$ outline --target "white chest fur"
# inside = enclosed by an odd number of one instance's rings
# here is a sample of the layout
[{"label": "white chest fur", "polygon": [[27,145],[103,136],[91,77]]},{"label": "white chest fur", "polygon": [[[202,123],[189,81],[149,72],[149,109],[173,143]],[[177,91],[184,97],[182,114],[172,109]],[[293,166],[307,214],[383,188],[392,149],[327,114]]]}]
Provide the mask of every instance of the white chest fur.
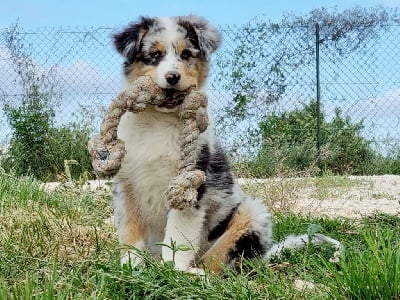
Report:
[{"label": "white chest fur", "polygon": [[162,113],[150,110],[138,114],[126,113],[122,118],[118,130],[118,137],[124,141],[127,153],[121,170],[125,178],[130,181],[133,187],[136,201],[140,202],[140,206],[144,217],[152,215],[151,219],[155,219],[153,215],[163,216],[166,202],[165,192],[170,181],[177,173],[179,154],[179,141],[181,129],[181,125],[177,117],[173,114]]}]

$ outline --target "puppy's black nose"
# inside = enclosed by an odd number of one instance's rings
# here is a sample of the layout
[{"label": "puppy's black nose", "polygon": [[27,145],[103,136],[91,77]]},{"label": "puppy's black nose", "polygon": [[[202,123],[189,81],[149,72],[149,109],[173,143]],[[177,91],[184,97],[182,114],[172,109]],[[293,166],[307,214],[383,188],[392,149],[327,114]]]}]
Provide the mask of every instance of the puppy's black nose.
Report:
[{"label": "puppy's black nose", "polygon": [[172,85],[176,85],[179,81],[181,77],[179,73],[175,71],[170,71],[166,73],[165,76],[167,83],[171,84]]}]

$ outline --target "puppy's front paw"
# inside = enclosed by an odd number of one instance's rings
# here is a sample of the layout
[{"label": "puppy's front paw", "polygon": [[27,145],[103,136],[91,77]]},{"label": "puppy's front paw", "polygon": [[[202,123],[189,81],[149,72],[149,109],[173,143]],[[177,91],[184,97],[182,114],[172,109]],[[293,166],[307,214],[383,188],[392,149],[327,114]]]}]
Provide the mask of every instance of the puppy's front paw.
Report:
[{"label": "puppy's front paw", "polygon": [[174,209],[182,210],[189,207],[193,207],[196,205],[198,193],[197,190],[205,181],[205,172],[198,170],[184,172],[179,175],[172,180],[168,188],[166,193],[167,201],[169,208]]},{"label": "puppy's front paw", "polygon": [[193,267],[188,268],[190,269],[185,270],[185,272],[191,274],[203,277],[207,275],[206,274],[204,270],[199,268]]}]

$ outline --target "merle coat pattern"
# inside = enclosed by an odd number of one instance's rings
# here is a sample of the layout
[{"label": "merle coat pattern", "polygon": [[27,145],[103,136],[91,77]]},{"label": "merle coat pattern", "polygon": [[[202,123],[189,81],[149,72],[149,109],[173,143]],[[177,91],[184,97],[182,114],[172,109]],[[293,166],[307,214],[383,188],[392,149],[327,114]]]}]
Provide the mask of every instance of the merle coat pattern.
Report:
[{"label": "merle coat pattern", "polygon": [[[232,265],[241,257],[268,256],[272,237],[272,223],[269,211],[261,202],[244,194],[233,177],[226,157],[219,143],[215,140],[211,126],[199,137],[197,167],[206,172],[206,181],[198,190],[198,200],[195,207],[182,210],[166,210],[166,199],[165,194],[169,181],[177,175],[179,152],[179,138],[182,127],[177,114],[179,103],[169,97],[159,106],[150,106],[140,114],[126,113],[121,120],[118,130],[118,137],[124,140],[127,153],[120,171],[115,177],[114,205],[115,211],[115,221],[120,243],[125,246],[121,251],[121,263],[140,264],[142,260],[138,250],[146,250],[166,261],[174,260],[175,266],[178,270],[200,272],[205,267],[219,273],[223,264]],[[221,34],[205,20],[196,16],[191,16],[163,18],[151,18],[143,17],[114,36],[115,49],[124,57],[123,69],[127,84],[144,75],[151,76],[157,85],[171,93],[184,90],[191,86],[203,89],[208,73],[210,56],[221,44]],[[160,243],[168,245],[184,245],[191,250],[174,252],[170,247],[160,246]]]}]

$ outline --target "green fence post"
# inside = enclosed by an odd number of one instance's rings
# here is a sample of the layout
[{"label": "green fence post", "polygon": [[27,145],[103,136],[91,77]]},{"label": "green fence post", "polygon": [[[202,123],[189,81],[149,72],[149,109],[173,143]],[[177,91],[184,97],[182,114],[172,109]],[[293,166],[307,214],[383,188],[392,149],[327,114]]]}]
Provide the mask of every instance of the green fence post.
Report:
[{"label": "green fence post", "polygon": [[317,129],[316,134],[317,158],[317,162],[319,166],[320,156],[320,147],[321,143],[320,136],[321,118],[320,109],[320,67],[319,46],[320,42],[319,29],[319,25],[317,22],[315,25],[316,48],[316,86],[317,108]]}]

